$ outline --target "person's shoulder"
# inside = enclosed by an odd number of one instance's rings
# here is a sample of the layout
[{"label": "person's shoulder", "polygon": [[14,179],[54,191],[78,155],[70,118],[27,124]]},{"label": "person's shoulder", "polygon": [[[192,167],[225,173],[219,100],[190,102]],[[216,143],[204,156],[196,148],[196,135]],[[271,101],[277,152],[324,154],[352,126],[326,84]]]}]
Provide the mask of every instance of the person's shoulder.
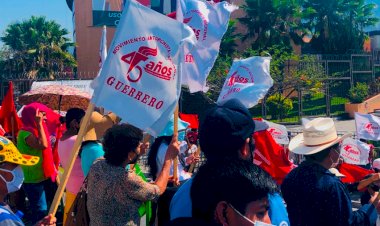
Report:
[{"label": "person's shoulder", "polygon": [[190,217],[179,217],[181,218],[177,218],[169,222],[166,226],[217,226],[217,224],[213,223],[206,222],[206,221]]},{"label": "person's shoulder", "polygon": [[24,225],[20,219],[12,212],[8,209],[6,207],[0,206],[0,225]]}]

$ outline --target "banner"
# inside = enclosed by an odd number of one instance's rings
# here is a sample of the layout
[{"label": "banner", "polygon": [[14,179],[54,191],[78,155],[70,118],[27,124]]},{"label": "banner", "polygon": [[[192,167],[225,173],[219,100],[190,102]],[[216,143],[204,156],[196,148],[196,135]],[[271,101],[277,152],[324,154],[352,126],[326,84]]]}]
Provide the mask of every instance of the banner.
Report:
[{"label": "banner", "polygon": [[355,165],[346,163],[342,163],[336,168],[338,169],[340,173],[341,173],[346,176],[344,177],[342,177],[341,180],[344,183],[353,183],[358,182],[362,180],[368,175],[374,173],[374,171],[372,170],[368,170],[360,166]]},{"label": "banner", "polygon": [[271,122],[264,120],[263,121],[269,125],[267,126],[269,126],[267,130],[272,136],[277,143],[280,144],[286,145],[289,144],[289,140],[287,128],[285,126]]},{"label": "banner", "polygon": [[253,137],[255,141],[255,148],[254,163],[271,175],[275,181],[279,184],[281,184],[283,180],[286,176],[292,169],[296,167],[288,158],[283,147],[276,143],[273,138],[267,130],[262,130],[264,131],[254,132]]},{"label": "banner", "polygon": [[355,112],[355,120],[357,136],[359,139],[372,140],[380,140],[380,118],[370,114],[363,114]]},{"label": "banner", "polygon": [[346,163],[358,165],[365,165],[369,163],[369,156],[370,146],[367,144],[358,140],[355,140],[351,138],[347,138],[342,141],[341,148],[341,155]]},{"label": "banner", "polygon": [[182,85],[188,85],[191,93],[199,91],[207,92],[206,81],[207,77],[214,64],[219,52],[220,43],[222,38],[228,27],[231,12],[238,8],[225,1],[219,3],[215,3],[211,1],[187,0],[179,0],[176,16],[178,21],[180,21],[190,26],[193,30],[197,39],[197,45],[191,50],[185,47],[184,50],[185,54],[185,58],[183,62],[183,66]]},{"label": "banner", "polygon": [[250,108],[257,104],[260,99],[264,97],[273,84],[273,79],[271,78],[269,69],[270,63],[270,57],[261,57],[255,56],[246,59],[240,60],[235,60],[232,65],[217,101],[218,104],[221,104],[226,101],[234,98],[238,99],[248,108]]},{"label": "banner", "polygon": [[125,121],[149,133],[153,136],[157,136],[164,128],[170,117],[173,113],[178,101],[180,93],[180,75],[179,60],[183,59],[182,50],[183,45],[194,45],[196,41],[194,33],[189,27],[152,10],[134,1],[127,1],[118,27],[110,49],[99,76],[94,81],[94,94],[91,100],[92,103],[115,113]]}]

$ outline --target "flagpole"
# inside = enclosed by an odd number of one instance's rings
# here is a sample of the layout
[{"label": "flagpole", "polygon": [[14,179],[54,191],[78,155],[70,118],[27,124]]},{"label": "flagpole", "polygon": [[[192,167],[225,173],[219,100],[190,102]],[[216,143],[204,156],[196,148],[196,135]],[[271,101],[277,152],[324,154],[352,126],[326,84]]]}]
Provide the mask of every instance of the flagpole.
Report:
[{"label": "flagpole", "polygon": [[[178,155],[173,161],[173,181],[176,182],[178,178]],[[178,118],[179,110],[178,103],[177,105],[174,112],[174,134],[178,134]],[[176,186],[176,183],[173,184]]]},{"label": "flagpole", "polygon": [[71,152],[70,158],[69,160],[69,164],[65,167],[63,176],[58,188],[55,194],[54,199],[52,203],[49,212],[49,216],[50,214],[54,216],[56,213],[61,199],[65,188],[72,170],[76,158],[77,158],[79,150],[89,122],[91,117],[91,115],[94,110],[94,104],[90,102],[90,103],[87,109],[84,117],[81,124],[80,129]]},{"label": "flagpole", "polygon": [[14,118],[15,117],[11,116],[11,126],[12,140],[15,144],[16,142],[15,132],[14,123]]}]

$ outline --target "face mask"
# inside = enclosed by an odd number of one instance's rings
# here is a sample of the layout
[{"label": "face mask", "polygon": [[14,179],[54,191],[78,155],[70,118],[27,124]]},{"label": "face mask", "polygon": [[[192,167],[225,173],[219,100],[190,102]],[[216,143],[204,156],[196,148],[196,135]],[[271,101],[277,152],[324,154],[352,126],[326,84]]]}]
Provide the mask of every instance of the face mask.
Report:
[{"label": "face mask", "polygon": [[0,178],[5,182],[7,187],[8,193],[11,193],[19,190],[24,180],[24,175],[21,166],[17,166],[17,167],[12,170],[12,171],[5,169],[0,168],[0,172],[1,171],[7,172],[12,174],[13,178],[11,181],[7,181],[0,173]]},{"label": "face mask", "polygon": [[330,155],[330,157],[329,157],[332,163],[332,166],[329,168],[335,168],[339,165],[341,157],[340,158],[340,153],[336,150],[334,148],[334,150],[339,156],[337,160],[336,161],[336,162],[333,161]]},{"label": "face mask", "polygon": [[247,223],[248,223],[253,226],[273,226],[275,225],[265,223],[260,221],[256,221],[254,222],[245,216],[236,209],[230,204],[229,205],[236,213],[247,221]]}]

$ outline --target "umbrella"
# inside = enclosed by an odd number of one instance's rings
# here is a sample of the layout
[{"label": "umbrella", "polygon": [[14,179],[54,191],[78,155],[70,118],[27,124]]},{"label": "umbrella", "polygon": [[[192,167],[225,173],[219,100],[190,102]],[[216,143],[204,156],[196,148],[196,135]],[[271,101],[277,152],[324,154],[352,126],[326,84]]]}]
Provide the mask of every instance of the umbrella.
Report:
[{"label": "umbrella", "polygon": [[88,93],[73,87],[64,85],[46,85],[30,91],[25,93],[19,97],[19,103],[25,105],[35,102],[38,102],[44,104],[50,108],[60,111],[66,111],[71,108],[75,107],[83,109],[87,109],[88,104],[91,97]]}]

